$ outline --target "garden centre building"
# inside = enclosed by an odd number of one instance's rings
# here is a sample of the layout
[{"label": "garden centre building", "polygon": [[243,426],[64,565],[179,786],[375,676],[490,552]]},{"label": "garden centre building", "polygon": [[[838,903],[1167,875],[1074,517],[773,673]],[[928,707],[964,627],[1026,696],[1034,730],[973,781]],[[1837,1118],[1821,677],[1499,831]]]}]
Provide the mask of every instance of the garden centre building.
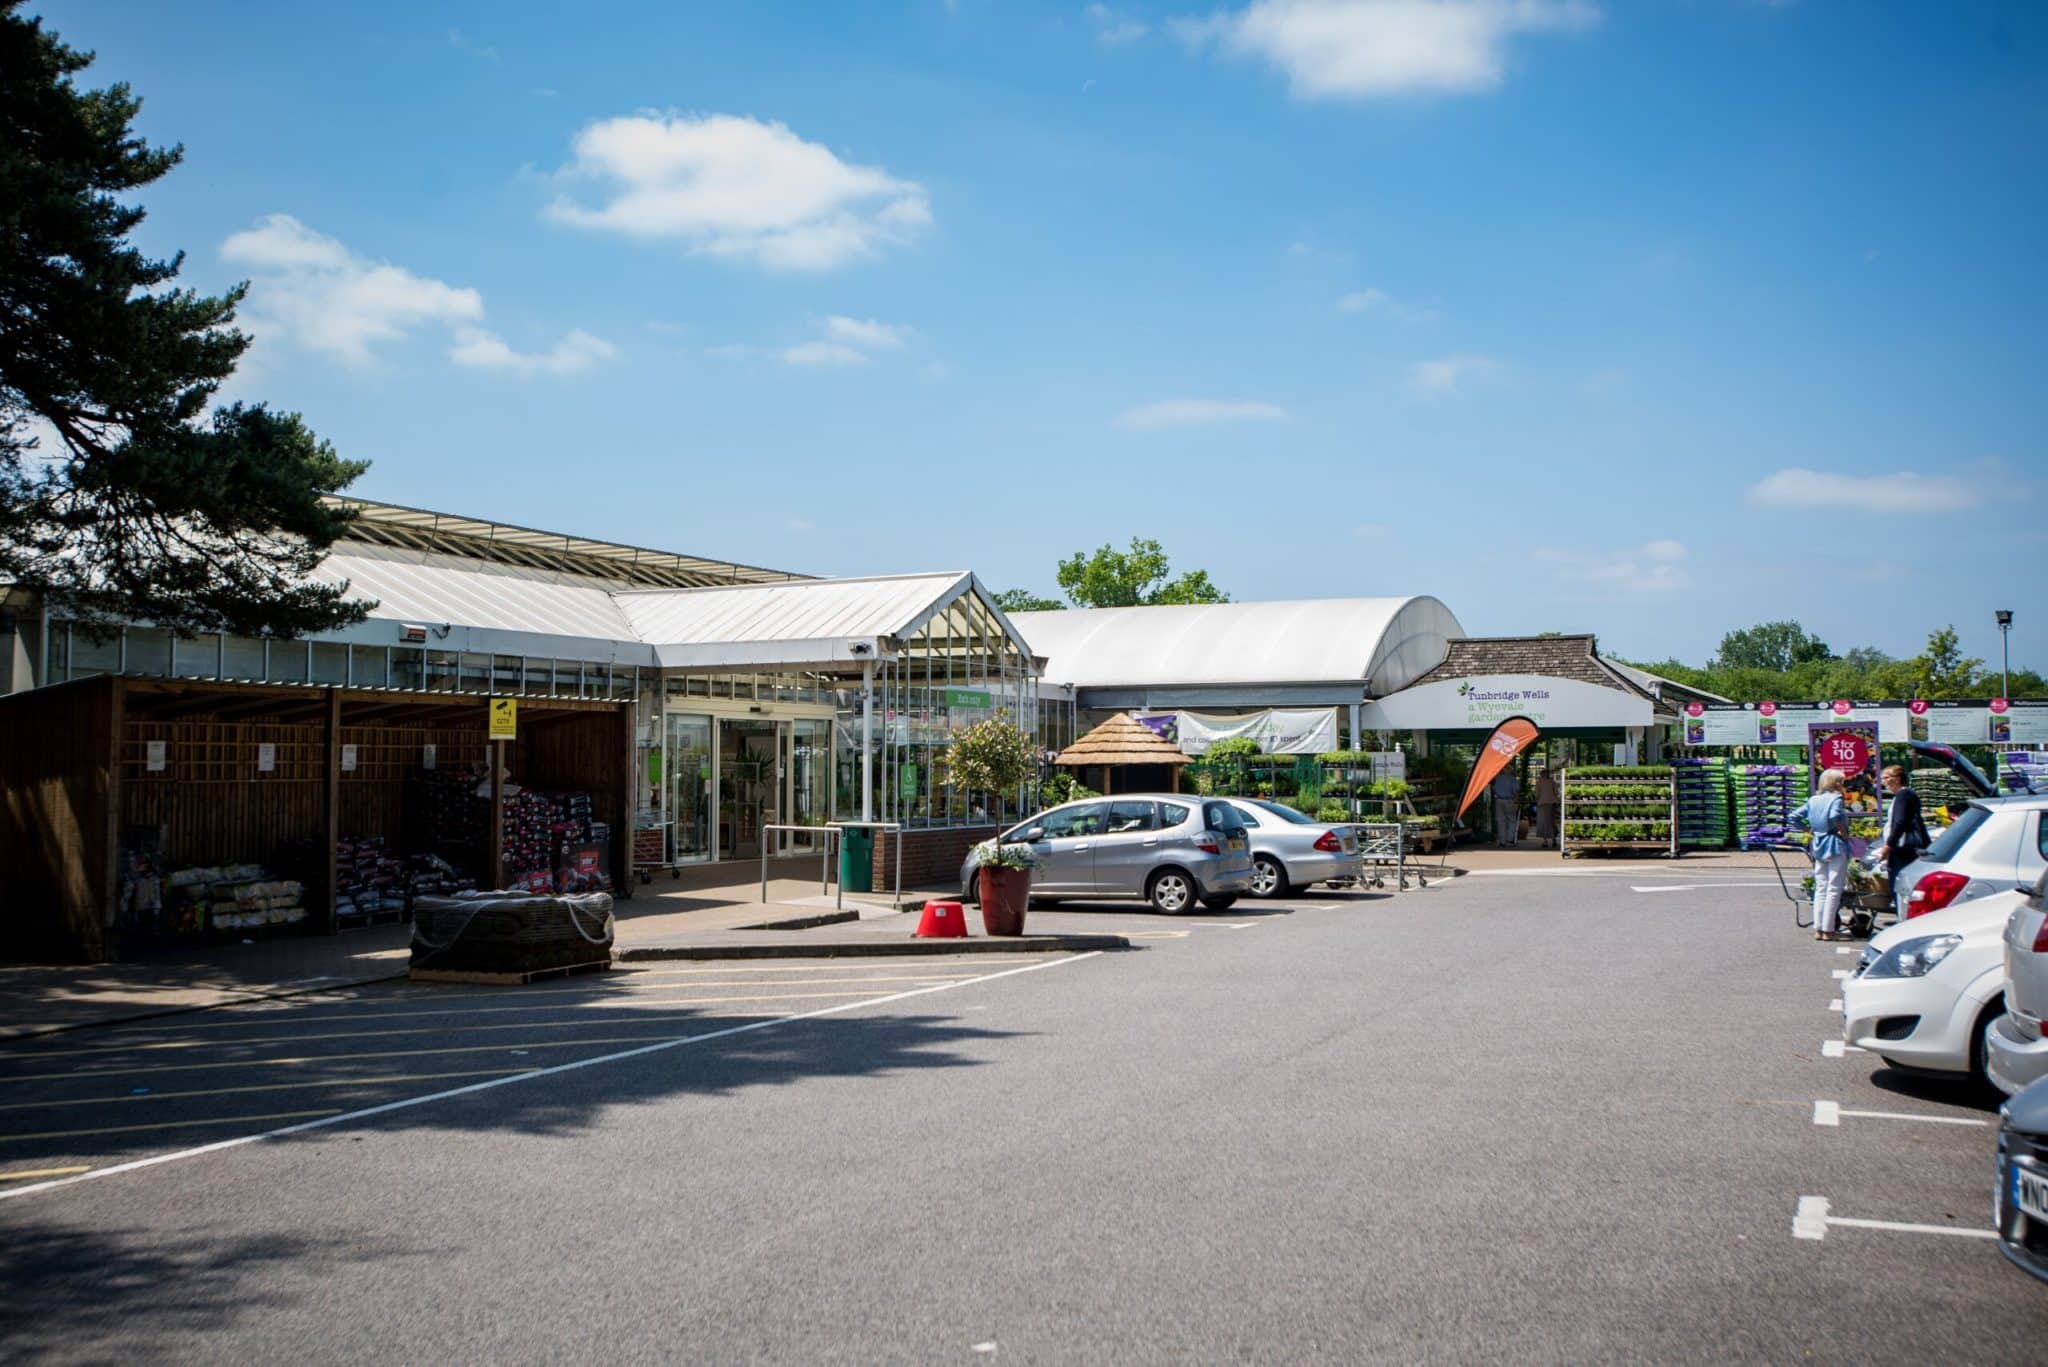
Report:
[{"label": "garden centre building", "polygon": [[826,579],[383,504],[359,503],[357,520],[317,573],[375,605],[363,623],[304,639],[180,636],[137,624],[101,640],[20,592],[0,603],[0,693],[0,761],[9,797],[0,837],[49,846],[27,886],[59,888],[88,927],[116,900],[130,841],[153,833],[179,861],[270,861],[277,846],[326,846],[328,867],[353,838],[406,841],[425,780],[486,772],[486,699],[522,699],[534,726],[506,750],[513,783],[572,790],[584,816],[608,830],[616,882],[645,867],[705,864],[815,846],[767,827],[868,819],[898,825],[875,853],[913,882],[954,872],[967,846],[1013,815],[1028,793],[973,797],[948,783],[943,757],[955,733],[987,717],[1012,718],[1055,754],[1097,721],[1122,710],[1178,723],[1177,741],[1192,754],[1220,735],[1247,735],[1273,754],[1370,747],[1390,733],[1425,749],[1430,733],[1462,740],[1474,725],[1469,683],[1490,674],[1594,708],[1552,721],[1635,733],[1673,718],[1663,682],[1597,659],[1589,638],[1552,638],[1540,649],[1469,640],[1449,607],[1427,595],[1003,614],[969,571]]}]

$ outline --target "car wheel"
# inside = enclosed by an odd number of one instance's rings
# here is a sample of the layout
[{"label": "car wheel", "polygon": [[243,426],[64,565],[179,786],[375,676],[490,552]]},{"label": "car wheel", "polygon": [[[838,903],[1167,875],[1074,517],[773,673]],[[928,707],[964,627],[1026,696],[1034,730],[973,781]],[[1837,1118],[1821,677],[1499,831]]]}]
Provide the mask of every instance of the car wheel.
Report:
[{"label": "car wheel", "polygon": [[1254,857],[1252,875],[1249,890],[1253,896],[1264,899],[1286,896],[1291,890],[1283,868],[1278,861],[1265,854]]},{"label": "car wheel", "polygon": [[971,877],[966,882],[961,894],[961,900],[964,905],[979,905],[979,877]]},{"label": "car wheel", "polygon": [[1196,900],[1196,887],[1191,877],[1178,869],[1167,869],[1155,874],[1148,885],[1147,896],[1154,909],[1166,915],[1177,915],[1186,911]]},{"label": "car wheel", "polygon": [[1207,909],[1213,911],[1225,911],[1238,902],[1238,894],[1220,894],[1214,896],[1202,898],[1202,905]]},{"label": "car wheel", "polygon": [[1988,1075],[1988,1034],[1992,1026],[2006,1011],[2001,995],[1992,999],[1978,1019],[1973,1030],[1971,1050],[1971,1075],[1974,1081],[1995,1094],[1999,1091]]}]

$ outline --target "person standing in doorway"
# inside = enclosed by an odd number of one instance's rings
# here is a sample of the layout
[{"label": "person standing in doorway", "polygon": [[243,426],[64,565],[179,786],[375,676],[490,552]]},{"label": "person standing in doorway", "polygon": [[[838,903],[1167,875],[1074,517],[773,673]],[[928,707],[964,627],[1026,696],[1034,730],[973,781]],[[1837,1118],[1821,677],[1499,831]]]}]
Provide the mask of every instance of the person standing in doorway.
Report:
[{"label": "person standing in doorway", "polygon": [[1519,809],[1519,785],[1512,765],[1507,765],[1495,776],[1490,787],[1493,803],[1495,841],[1497,846],[1511,848],[1518,844]]},{"label": "person standing in doorway", "polygon": [[1882,774],[1883,788],[1890,798],[1884,843],[1876,852],[1876,857],[1884,861],[1897,915],[1904,919],[1906,890],[1901,886],[1901,874],[1932,842],[1924,821],[1921,801],[1916,791],[1908,785],[1904,768],[1896,764],[1885,767]]},{"label": "person standing in doorway", "polygon": [[1845,889],[1849,856],[1848,829],[1843,796],[1847,778],[1843,771],[1829,768],[1822,773],[1815,793],[1797,814],[1797,821],[1812,833],[1808,851],[1812,863],[1814,883],[1813,900],[1815,939],[1826,941],[1850,938],[1839,931],[1839,912]]},{"label": "person standing in doorway", "polygon": [[1539,842],[1546,848],[1555,848],[1558,842],[1561,798],[1559,785],[1551,770],[1547,766],[1538,778],[1535,786],[1536,832]]}]

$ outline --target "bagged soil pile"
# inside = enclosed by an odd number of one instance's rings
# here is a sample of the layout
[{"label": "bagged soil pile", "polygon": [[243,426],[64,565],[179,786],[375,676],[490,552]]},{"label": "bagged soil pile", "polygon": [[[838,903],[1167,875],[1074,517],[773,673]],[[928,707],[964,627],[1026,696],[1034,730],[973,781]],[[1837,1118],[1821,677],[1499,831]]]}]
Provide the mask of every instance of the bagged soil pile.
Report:
[{"label": "bagged soil pile", "polygon": [[501,973],[520,973],[609,960],[613,942],[613,900],[608,893],[550,895],[515,892],[480,892],[443,896],[423,896],[415,898],[411,967]]}]

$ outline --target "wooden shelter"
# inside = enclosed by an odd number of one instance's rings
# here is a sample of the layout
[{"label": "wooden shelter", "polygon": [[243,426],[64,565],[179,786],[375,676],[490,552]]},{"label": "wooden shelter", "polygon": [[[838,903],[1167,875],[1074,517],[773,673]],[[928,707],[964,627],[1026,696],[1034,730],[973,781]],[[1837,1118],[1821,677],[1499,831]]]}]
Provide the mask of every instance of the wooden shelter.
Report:
[{"label": "wooden shelter", "polygon": [[[314,862],[305,883],[310,930],[336,930],[336,844],[344,834],[402,841],[408,832],[408,779],[425,769],[481,766],[492,748],[516,782],[589,793],[595,818],[610,825],[614,895],[629,896],[634,707],[630,702],[520,696],[514,740],[489,739],[484,695],[318,686],[100,676],[0,698],[0,850],[6,851],[6,892],[0,899],[0,962],[101,961],[121,957],[118,918],[124,846],[131,832],[152,831],[167,856],[184,863],[273,862],[295,841],[311,849]],[[502,864],[503,790],[495,784],[483,839],[454,862],[490,883]]]},{"label": "wooden shelter", "polygon": [[1084,783],[1090,770],[1098,771],[1095,786],[1106,795],[1121,787],[1124,792],[1140,792],[1158,789],[1179,792],[1179,770],[1191,762],[1186,753],[1125,712],[1101,724],[1061,752],[1055,763],[1060,767],[1080,771]]}]

